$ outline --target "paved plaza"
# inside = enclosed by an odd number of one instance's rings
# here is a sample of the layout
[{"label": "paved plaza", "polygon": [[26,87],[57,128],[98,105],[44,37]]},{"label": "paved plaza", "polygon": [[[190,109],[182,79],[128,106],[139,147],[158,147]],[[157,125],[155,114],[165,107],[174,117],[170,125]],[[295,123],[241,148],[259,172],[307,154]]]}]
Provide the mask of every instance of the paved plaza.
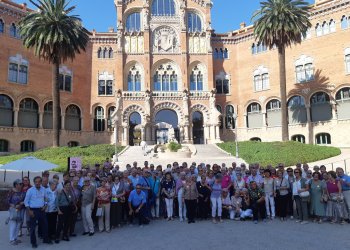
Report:
[{"label": "paved plaza", "polygon": [[[313,223],[306,225],[302,225],[298,224],[293,221],[281,222],[278,220],[270,221],[266,223],[262,222],[256,225],[249,221],[244,222],[230,221],[226,220],[220,224],[214,224],[210,221],[198,221],[194,224],[181,223],[177,221],[168,222],[164,220],[160,221],[152,221],[150,225],[141,228],[137,225],[131,226],[126,226],[119,229],[115,229],[110,233],[96,233],[93,237],[85,236],[81,236],[82,229],[79,221],[77,229],[78,236],[69,242],[61,242],[60,244],[48,245],[40,243],[38,249],[69,249],[128,250],[153,250],[157,249],[178,250],[230,249],[281,250],[344,250],[350,248],[350,225],[333,225],[326,223],[321,225]],[[31,249],[29,237],[24,236],[20,239],[24,242],[17,246],[11,246],[8,242],[8,228],[4,222],[8,212],[0,212],[0,235],[1,249]]]}]

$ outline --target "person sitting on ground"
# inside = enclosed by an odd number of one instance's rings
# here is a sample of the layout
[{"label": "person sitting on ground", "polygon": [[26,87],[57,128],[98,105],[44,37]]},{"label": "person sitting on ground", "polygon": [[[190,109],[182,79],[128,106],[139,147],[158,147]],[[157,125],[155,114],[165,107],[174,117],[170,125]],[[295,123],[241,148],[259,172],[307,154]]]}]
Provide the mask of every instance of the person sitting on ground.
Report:
[{"label": "person sitting on ground", "polygon": [[234,214],[232,205],[229,193],[228,191],[224,189],[222,193],[222,198],[221,196],[222,202],[222,217],[225,218],[230,218],[232,221],[234,218]]},{"label": "person sitting on ground", "polygon": [[264,222],[266,219],[265,200],[265,194],[263,190],[259,187],[255,181],[251,181],[249,191],[250,203],[253,213],[253,219],[255,224],[258,224],[259,214],[261,218]]},{"label": "person sitting on ground", "polygon": [[234,219],[239,220],[242,214],[242,197],[240,196],[241,192],[241,191],[236,189],[234,195],[231,197],[232,213],[231,219]]},{"label": "person sitting on ground", "polygon": [[240,216],[243,221],[247,219],[248,218],[252,218],[253,216],[253,212],[250,206],[250,201],[249,192],[247,188],[244,188],[241,193],[242,201],[242,211],[241,216]]}]

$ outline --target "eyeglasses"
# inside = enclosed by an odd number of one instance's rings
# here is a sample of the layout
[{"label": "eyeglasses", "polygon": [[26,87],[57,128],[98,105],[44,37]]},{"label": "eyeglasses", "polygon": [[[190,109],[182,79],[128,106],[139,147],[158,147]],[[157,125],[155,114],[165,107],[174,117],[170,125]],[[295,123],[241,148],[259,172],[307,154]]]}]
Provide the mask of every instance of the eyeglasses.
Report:
[{"label": "eyeglasses", "polygon": [[289,170],[287,171],[288,173],[293,172],[292,170]]},{"label": "eyeglasses", "polygon": [[300,172],[298,171],[293,172],[296,174],[300,174]]}]

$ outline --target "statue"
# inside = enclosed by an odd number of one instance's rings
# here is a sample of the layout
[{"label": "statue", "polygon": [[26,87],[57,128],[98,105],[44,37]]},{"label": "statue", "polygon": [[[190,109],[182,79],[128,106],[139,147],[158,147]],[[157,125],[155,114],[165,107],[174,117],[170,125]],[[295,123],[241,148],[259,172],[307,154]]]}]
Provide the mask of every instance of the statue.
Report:
[{"label": "statue", "polygon": [[147,29],[149,28],[149,13],[148,9],[144,9],[144,14],[143,18],[144,28]]},{"label": "statue", "polygon": [[189,114],[189,95],[187,90],[184,90],[183,93],[183,112],[185,116],[188,116]]},{"label": "statue", "polygon": [[146,115],[150,116],[151,110],[151,92],[148,90],[146,90],[145,93],[145,107]]},{"label": "statue", "polygon": [[211,116],[211,120],[215,123],[213,124],[220,124],[220,118],[222,114],[217,110],[216,105],[216,91],[217,90],[213,89],[210,94],[209,103],[209,108]]},{"label": "statue", "polygon": [[116,94],[117,94],[116,97],[116,107],[115,111],[118,112],[122,107],[122,93],[120,89],[119,89]]},{"label": "statue", "polygon": [[173,142],[178,143],[178,141],[176,139],[175,135],[175,131],[173,127],[171,126],[168,130],[168,142]]}]

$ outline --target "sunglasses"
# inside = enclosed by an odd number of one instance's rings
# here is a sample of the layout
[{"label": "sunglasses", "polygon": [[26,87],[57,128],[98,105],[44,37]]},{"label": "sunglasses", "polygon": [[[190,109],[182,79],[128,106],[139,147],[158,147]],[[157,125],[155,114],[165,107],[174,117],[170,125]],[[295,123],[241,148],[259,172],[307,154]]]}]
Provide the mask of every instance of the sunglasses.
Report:
[{"label": "sunglasses", "polygon": [[286,172],[289,172],[287,173],[294,172],[290,170]]},{"label": "sunglasses", "polygon": [[293,172],[296,174],[300,174],[301,173],[297,171]]}]

